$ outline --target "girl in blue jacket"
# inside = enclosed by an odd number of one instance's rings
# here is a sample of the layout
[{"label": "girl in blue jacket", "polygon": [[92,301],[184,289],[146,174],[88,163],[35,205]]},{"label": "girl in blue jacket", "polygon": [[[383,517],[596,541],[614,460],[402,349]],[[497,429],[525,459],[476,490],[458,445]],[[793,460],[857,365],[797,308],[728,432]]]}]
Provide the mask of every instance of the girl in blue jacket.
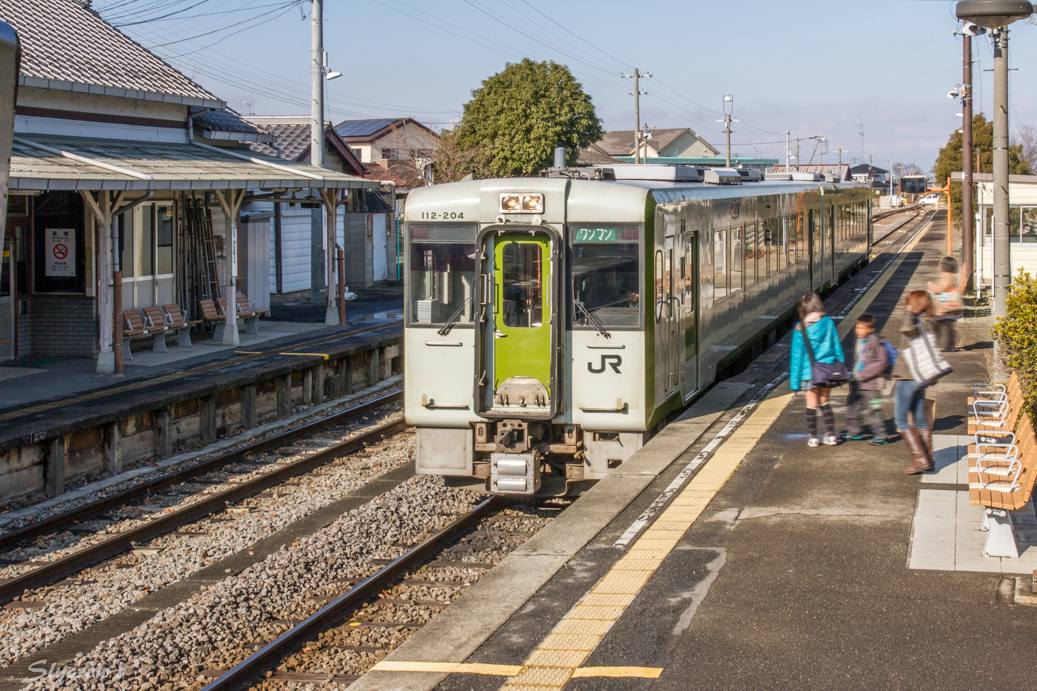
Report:
[{"label": "girl in blue jacket", "polygon": [[[792,336],[790,383],[792,391],[804,390],[806,397],[806,416],[810,437],[807,445],[817,448],[821,443],[832,446],[839,444],[835,432],[834,416],[829,399],[831,390],[825,387],[813,387],[811,363],[804,342],[804,334],[808,338],[816,362],[826,363],[845,362],[843,349],[833,321],[825,315],[823,302],[816,293],[809,293],[801,298],[797,306],[800,321],[796,326]],[[826,431],[823,440],[817,437],[817,416],[819,408],[823,417]]]}]

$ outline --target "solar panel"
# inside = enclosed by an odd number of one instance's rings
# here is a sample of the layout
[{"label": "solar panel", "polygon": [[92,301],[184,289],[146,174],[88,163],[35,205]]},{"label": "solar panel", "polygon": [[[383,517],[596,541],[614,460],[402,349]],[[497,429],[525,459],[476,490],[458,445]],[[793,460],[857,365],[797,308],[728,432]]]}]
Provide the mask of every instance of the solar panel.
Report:
[{"label": "solar panel", "polygon": [[348,137],[369,136],[398,121],[398,119],[382,119],[364,120],[344,121],[335,127],[337,133],[343,137]]}]

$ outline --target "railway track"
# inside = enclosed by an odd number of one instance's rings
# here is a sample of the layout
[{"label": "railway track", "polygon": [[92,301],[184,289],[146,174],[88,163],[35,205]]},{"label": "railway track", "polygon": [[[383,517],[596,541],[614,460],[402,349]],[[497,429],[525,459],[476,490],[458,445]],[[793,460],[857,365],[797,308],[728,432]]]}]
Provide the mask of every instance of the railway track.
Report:
[{"label": "railway track", "polygon": [[[403,429],[403,419],[395,419],[342,442],[320,450],[222,491],[214,493],[179,509],[159,515],[141,525],[81,549],[0,583],[0,602],[10,601],[29,588],[35,588],[64,579],[80,571],[213,513],[342,456],[355,452],[371,442]],[[248,456],[268,452],[312,435],[316,432],[372,412],[403,397],[401,392],[395,392],[329,416],[271,436],[168,474],[160,476],[125,490],[12,531],[0,537],[0,549],[9,550],[20,543],[73,528],[82,521],[100,515],[193,479],[237,463],[248,463]]]},{"label": "railway track", "polygon": [[[907,226],[921,218],[923,222],[929,219],[936,212],[927,210],[924,206],[918,205],[918,206],[901,209],[879,215],[877,218],[887,217],[898,214],[911,212],[913,215],[902,223],[887,231],[881,236],[873,240],[873,249],[895,233],[908,230]],[[886,246],[881,248],[876,252],[875,256],[888,250],[896,239],[889,241]]]}]

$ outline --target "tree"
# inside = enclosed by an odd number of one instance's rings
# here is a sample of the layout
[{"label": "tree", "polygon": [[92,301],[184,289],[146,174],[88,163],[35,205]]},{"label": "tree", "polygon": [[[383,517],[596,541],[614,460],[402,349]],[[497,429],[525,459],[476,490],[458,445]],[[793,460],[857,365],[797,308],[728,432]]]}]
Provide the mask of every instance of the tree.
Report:
[{"label": "tree", "polygon": [[[977,158],[973,165],[975,171],[988,173],[992,171],[993,159],[993,123],[987,121],[982,114],[976,114],[973,123],[973,146],[974,154]],[[941,149],[933,168],[938,186],[942,187],[953,172],[962,171],[962,133],[956,130],[950,137],[947,145]],[[1010,157],[1009,164],[1010,174],[1030,174],[1030,168],[1022,156],[1022,146],[1014,145],[1009,148]],[[961,217],[961,182],[952,184],[951,193],[953,208],[953,219],[960,224]]]},{"label": "tree", "polygon": [[432,164],[434,183],[456,182],[468,178],[481,178],[490,177],[490,150],[487,146],[473,145],[461,145],[459,141],[463,124],[459,124],[456,128],[440,132],[439,144],[432,154]]},{"label": "tree", "polygon": [[1037,128],[1028,124],[1017,125],[1016,131],[1011,138],[1011,144],[1020,147],[1020,157],[1027,165],[1031,172],[1037,170]]},{"label": "tree", "polygon": [[506,65],[504,70],[483,81],[481,88],[472,92],[473,98],[464,107],[461,125],[457,130],[456,143],[465,149],[484,149],[488,158],[486,167],[490,175],[502,177],[534,175],[551,164],[554,147],[565,146],[568,160],[575,160],[580,149],[599,139],[603,132],[590,98],[565,66],[550,61],[535,62],[527,58],[518,63]]}]

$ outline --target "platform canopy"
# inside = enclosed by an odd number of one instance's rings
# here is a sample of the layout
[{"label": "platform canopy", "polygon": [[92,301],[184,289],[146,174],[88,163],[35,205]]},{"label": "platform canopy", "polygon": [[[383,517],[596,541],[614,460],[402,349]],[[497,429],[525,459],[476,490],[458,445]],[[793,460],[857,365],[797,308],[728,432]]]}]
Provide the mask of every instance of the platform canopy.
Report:
[{"label": "platform canopy", "polygon": [[377,189],[379,182],[291,161],[260,155],[245,149],[223,150],[208,145],[129,142],[36,136],[27,137],[16,134],[11,162],[10,191],[41,191],[197,191],[239,189]]}]

